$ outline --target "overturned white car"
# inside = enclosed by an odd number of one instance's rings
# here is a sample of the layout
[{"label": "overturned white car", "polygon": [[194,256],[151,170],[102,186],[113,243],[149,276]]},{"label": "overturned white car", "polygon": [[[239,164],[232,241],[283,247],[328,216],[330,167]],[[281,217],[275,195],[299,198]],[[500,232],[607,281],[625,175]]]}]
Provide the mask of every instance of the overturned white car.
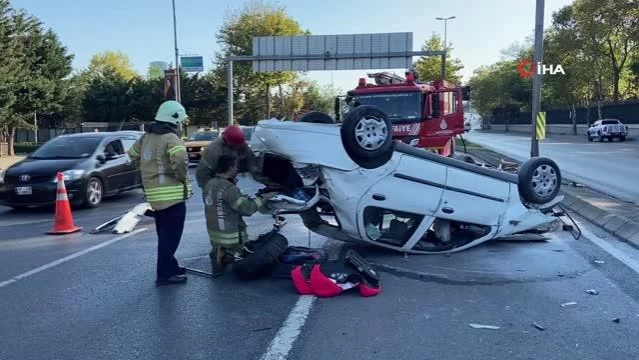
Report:
[{"label": "overturned white car", "polygon": [[[496,238],[529,232],[542,233],[552,228],[558,220],[554,208],[562,199],[558,194],[561,184],[561,173],[556,163],[547,158],[533,158],[521,165],[518,175],[479,166],[432,153],[392,140],[390,120],[382,111],[372,106],[360,106],[350,111],[342,123],[336,123],[326,114],[312,113],[299,122],[283,121],[275,119],[259,121],[251,140],[251,147],[263,164],[264,174],[274,183],[280,184],[280,194],[268,203],[273,213],[298,213],[311,231],[335,239],[345,241],[360,241],[403,252],[429,254],[460,251]],[[334,225],[321,217],[328,213],[335,217]]]}]

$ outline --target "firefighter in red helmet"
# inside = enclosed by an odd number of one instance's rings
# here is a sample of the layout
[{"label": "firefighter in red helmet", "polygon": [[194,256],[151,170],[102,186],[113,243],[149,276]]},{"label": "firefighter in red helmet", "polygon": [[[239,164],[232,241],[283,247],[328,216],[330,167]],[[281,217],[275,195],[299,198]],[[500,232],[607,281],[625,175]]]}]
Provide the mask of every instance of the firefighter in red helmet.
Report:
[{"label": "firefighter in red helmet", "polygon": [[[256,181],[264,183],[268,183],[268,179],[261,175],[261,166],[259,166],[257,159],[249,147],[242,129],[238,126],[233,125],[228,127],[223,131],[222,136],[208,144],[203,153],[196,170],[196,180],[198,185],[202,190],[203,201],[206,206],[206,200],[205,189],[209,180],[215,178],[218,171],[218,160],[223,156],[227,156],[238,160],[238,173],[244,173],[249,172]],[[214,247],[210,255],[212,261],[216,260],[216,248]]]}]

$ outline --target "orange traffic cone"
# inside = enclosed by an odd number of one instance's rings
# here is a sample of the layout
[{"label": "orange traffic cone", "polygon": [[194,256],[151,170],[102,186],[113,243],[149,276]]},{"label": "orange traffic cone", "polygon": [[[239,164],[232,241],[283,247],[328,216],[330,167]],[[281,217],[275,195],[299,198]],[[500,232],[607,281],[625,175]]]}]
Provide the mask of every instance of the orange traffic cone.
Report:
[{"label": "orange traffic cone", "polygon": [[52,230],[46,234],[67,234],[76,232],[81,230],[83,227],[75,227],[66,189],[64,182],[64,175],[60,172],[57,173],[57,192],[56,201],[55,222]]}]

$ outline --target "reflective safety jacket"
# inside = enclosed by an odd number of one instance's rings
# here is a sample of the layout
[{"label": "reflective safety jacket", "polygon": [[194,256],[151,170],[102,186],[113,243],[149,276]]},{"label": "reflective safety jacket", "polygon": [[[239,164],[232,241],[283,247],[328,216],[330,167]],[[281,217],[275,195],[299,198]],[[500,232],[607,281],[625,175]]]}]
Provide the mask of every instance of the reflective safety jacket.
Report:
[{"label": "reflective safety jacket", "polygon": [[199,187],[203,188],[207,185],[208,181],[215,177],[217,166],[217,162],[220,157],[224,155],[236,157],[238,160],[238,170],[240,173],[249,172],[254,179],[262,182],[267,181],[261,174],[261,168],[256,157],[246,143],[238,149],[231,148],[225,144],[221,136],[207,145],[203,152],[202,157],[198,164],[196,171],[196,180]]},{"label": "reflective safety jacket", "polygon": [[242,194],[240,190],[235,183],[236,179],[228,179],[218,175],[209,181],[204,188],[205,212],[208,233],[212,244],[216,245],[229,246],[241,244],[248,241],[248,236],[247,227],[242,217],[245,216],[250,216],[262,208],[266,201],[260,197],[250,197]]},{"label": "reflective safety jacket", "polygon": [[148,131],[127,151],[131,159],[141,171],[143,188],[147,201],[154,210],[161,210],[185,201],[192,196],[191,182],[188,176],[188,157],[184,143],[176,134],[176,129],[167,123],[155,122],[150,126]]}]

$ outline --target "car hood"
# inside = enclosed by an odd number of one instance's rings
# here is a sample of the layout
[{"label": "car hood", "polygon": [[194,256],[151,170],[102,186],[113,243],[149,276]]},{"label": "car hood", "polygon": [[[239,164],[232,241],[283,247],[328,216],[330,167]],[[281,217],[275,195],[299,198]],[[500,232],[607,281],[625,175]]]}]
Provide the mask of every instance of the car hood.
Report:
[{"label": "car hood", "polygon": [[25,158],[25,159],[15,164],[6,170],[6,175],[12,176],[29,175],[32,177],[49,176],[54,177],[59,170],[60,172],[76,168],[87,159],[39,159]]},{"label": "car hood", "polygon": [[211,141],[188,141],[190,142],[185,142],[185,147],[204,147],[208,145]]},{"label": "car hood", "polygon": [[253,132],[250,143],[252,151],[256,153],[263,152],[270,152],[287,158],[292,161],[302,163],[315,164],[347,171],[353,170],[359,167],[348,156],[343,147],[341,139],[339,124],[323,124],[294,122],[275,119],[259,121]]}]

